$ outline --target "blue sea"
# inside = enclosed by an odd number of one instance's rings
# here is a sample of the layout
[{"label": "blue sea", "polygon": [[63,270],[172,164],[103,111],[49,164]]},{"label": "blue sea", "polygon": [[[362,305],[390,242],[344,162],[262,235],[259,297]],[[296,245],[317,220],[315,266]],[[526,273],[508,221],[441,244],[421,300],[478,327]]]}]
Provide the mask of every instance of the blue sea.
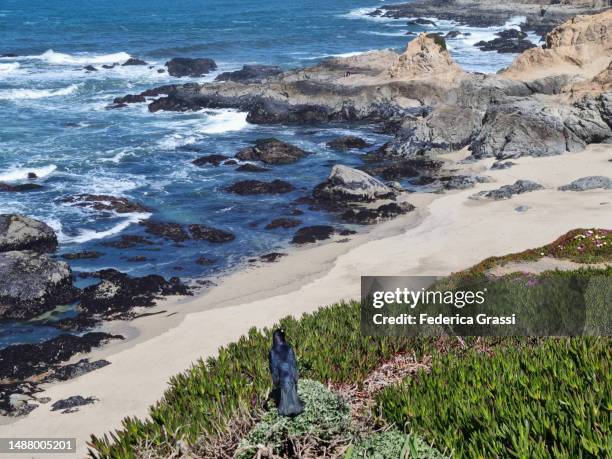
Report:
[{"label": "blue sea", "polygon": [[[59,254],[87,250],[104,252],[99,259],[70,262],[74,272],[113,268],[135,275],[154,273],[188,279],[222,272],[253,256],[286,249],[293,230],[265,230],[265,225],[274,218],[287,216],[290,201],[310,193],[314,185],[326,178],[333,163],[360,164],[359,153],[338,153],[326,148],[326,142],[339,135],[358,134],[378,146],[388,139],[368,127],[347,124],[299,127],[250,125],[245,114],[230,110],[205,110],[194,113],[149,113],[144,103],[117,110],[105,109],[115,97],[170,83],[212,81],[219,72],[239,69],[245,64],[275,64],[287,69],[312,65],[329,56],[346,56],[374,49],[390,48],[401,51],[411,38],[406,32],[461,30],[472,35],[447,42],[455,60],[470,70],[493,72],[509,64],[515,56],[481,52],[472,45],[482,39],[493,39],[495,31],[519,26],[520,16],[499,28],[475,29],[440,20],[436,26],[407,26],[407,21],[368,17],[367,13],[383,3],[369,0],[256,0],[146,0],[101,1],[1,0],[0,5],[0,54],[13,53],[19,56],[0,58],[0,182],[16,184],[27,182],[27,174],[34,171],[43,190],[19,193],[0,193],[0,213],[19,213],[43,220],[56,230],[60,243]],[[263,174],[239,173],[229,166],[195,167],[190,161],[205,154],[232,155],[255,139],[274,136],[316,153],[293,165],[278,166]],[[149,217],[162,221],[205,224],[234,232],[237,239],[224,245],[192,240],[179,245],[168,242],[130,249],[113,249],[103,244],[123,235],[144,235],[138,221]],[[64,203],[63,198],[80,193],[105,194],[128,197],[153,209],[148,214],[118,214],[101,212]],[[52,318],[74,313],[68,308],[38,322],[0,324],[0,346],[45,340],[60,333],[52,324]],[[296,186],[295,192],[279,196],[240,197],[221,190],[231,182],[249,178],[287,180]],[[174,78],[158,71],[168,59],[179,57],[212,57],[219,65],[218,70],[202,79]],[[330,215],[302,208],[304,225],[334,222]],[[102,68],[105,64],[122,63],[130,57],[145,59],[150,66]],[[217,261],[204,267],[194,262],[202,255]],[[133,256],[146,256],[146,262],[129,262]],[[96,66],[97,72],[86,72],[84,66]]]}]

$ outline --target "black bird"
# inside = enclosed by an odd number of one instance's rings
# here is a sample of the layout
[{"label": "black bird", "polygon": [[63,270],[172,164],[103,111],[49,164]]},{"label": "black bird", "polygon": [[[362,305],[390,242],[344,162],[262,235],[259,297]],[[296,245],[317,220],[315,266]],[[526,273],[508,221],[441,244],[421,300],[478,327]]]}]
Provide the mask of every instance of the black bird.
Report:
[{"label": "black bird", "polygon": [[297,393],[298,373],[297,361],[293,350],[289,344],[285,341],[285,333],[281,328],[273,332],[273,343],[269,353],[269,367],[274,387],[272,395],[276,403],[279,415],[284,416],[293,417],[301,414],[304,410],[304,406]]}]

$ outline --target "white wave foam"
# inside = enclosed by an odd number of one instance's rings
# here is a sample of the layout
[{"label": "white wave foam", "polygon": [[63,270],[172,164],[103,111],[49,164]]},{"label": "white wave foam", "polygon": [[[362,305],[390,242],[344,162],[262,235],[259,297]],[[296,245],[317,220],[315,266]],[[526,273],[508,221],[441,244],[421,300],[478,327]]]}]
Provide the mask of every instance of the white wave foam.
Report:
[{"label": "white wave foam", "polygon": [[68,236],[61,232],[59,234],[58,238],[61,243],[74,243],[81,244],[92,240],[103,239],[121,232],[131,225],[139,222],[139,221],[148,219],[153,214],[147,213],[136,213],[132,214],[122,214],[128,217],[116,225],[104,231],[98,231],[87,229],[81,229],[76,236]]},{"label": "white wave foam", "polygon": [[32,168],[24,167],[11,169],[3,173],[0,173],[0,182],[8,182],[27,179],[29,173],[34,173],[39,178],[43,178],[53,173],[57,168],[57,166],[53,165],[46,166],[37,168],[33,167]]},{"label": "white wave foam", "polygon": [[228,109],[224,110],[216,110],[199,130],[201,132],[207,134],[221,134],[227,132],[239,131],[249,127],[249,123],[246,121],[247,113]]},{"label": "white wave foam", "polygon": [[53,97],[64,96],[72,94],[79,89],[79,85],[73,84],[66,87],[58,89],[8,89],[0,91],[0,100],[29,100]]},{"label": "white wave foam", "polygon": [[399,37],[406,36],[406,31],[390,32],[369,31],[362,31],[362,33],[370,35],[383,36]]},{"label": "white wave foam", "polygon": [[27,56],[31,59],[40,59],[52,65],[85,65],[122,63],[131,57],[128,53],[122,52],[101,55],[91,54],[78,54],[74,55],[56,52],[50,49],[38,56]]},{"label": "white wave foam", "polygon": [[18,69],[19,69],[20,65],[18,62],[11,62],[9,63],[0,63],[0,74],[6,74],[11,73]]}]

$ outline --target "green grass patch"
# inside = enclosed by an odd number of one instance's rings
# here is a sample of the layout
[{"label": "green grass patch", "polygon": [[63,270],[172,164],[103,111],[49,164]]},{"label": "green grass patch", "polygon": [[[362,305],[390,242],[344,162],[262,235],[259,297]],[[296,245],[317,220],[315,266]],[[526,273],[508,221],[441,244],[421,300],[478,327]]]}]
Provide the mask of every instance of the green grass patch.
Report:
[{"label": "green grass patch", "polygon": [[603,263],[612,261],[612,230],[593,228],[588,229],[577,229],[570,231],[553,242],[544,246],[508,255],[488,258],[461,274],[471,275],[484,272],[495,267],[512,262],[535,261],[543,257],[550,257],[560,259],[565,259],[579,263]]},{"label": "green grass patch", "polygon": [[447,447],[456,457],[483,458],[491,457],[570,458],[612,457],[612,435],[610,431],[612,411],[612,378],[610,374],[611,347],[609,339],[595,338],[576,339],[548,339],[540,346],[506,348],[492,356],[471,352],[459,359],[452,355],[436,357],[429,374],[421,373],[400,385],[386,388],[377,397],[378,406],[386,420],[416,432],[440,447]]}]

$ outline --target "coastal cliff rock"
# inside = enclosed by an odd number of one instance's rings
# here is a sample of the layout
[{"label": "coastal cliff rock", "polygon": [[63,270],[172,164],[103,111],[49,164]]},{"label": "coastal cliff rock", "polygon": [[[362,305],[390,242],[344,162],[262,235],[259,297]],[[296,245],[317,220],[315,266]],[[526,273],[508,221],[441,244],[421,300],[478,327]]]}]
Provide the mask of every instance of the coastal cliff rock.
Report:
[{"label": "coastal cliff rock", "polygon": [[513,63],[503,74],[506,77],[525,80],[527,79],[565,73],[584,77],[591,78],[607,67],[612,59],[612,9],[599,14],[584,16],[577,16],[558,26],[547,35],[545,48],[534,48],[526,51],[517,57]]},{"label": "coastal cliff rock", "polygon": [[2,214],[0,217],[0,252],[19,250],[30,250],[38,252],[51,252],[55,250],[58,243],[57,238],[52,228],[43,222],[20,215],[14,214]]},{"label": "coastal cliff rock", "polygon": [[447,49],[444,38],[436,34],[420,34],[413,40],[408,45],[404,53],[400,55],[397,61],[389,70],[390,77],[394,79],[429,79],[433,74],[438,81],[446,80],[453,80],[464,73],[460,66],[454,63]]},{"label": "coastal cliff rock", "polygon": [[28,319],[52,309],[57,305],[71,301],[75,295],[75,290],[72,285],[72,273],[70,267],[64,262],[54,261],[46,255],[30,251],[10,251],[0,253],[0,319]]}]

